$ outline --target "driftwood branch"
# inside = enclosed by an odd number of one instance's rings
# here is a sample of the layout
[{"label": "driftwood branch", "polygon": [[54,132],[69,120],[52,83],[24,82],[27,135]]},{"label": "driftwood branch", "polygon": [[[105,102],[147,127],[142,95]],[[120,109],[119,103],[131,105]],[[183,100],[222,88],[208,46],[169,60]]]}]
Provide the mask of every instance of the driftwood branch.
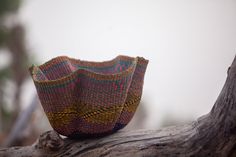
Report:
[{"label": "driftwood branch", "polygon": [[114,134],[101,138],[77,140],[73,140],[66,138],[61,138],[55,131],[49,131],[42,134],[34,145],[26,147],[15,147],[3,149],[0,149],[0,156],[81,156],[85,157],[106,156],[149,156],[172,157],[231,157],[236,157],[236,56],[228,71],[228,76],[225,84],[215,104],[209,114],[206,115],[199,118],[195,121],[186,125],[169,127],[154,131],[146,130],[123,132],[125,131],[120,131]]}]

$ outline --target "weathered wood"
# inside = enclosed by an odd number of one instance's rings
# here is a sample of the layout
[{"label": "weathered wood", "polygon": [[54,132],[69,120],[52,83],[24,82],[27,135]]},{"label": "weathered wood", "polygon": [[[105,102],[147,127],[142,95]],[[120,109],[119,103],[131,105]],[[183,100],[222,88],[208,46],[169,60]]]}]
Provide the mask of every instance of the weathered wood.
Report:
[{"label": "weathered wood", "polygon": [[0,149],[0,156],[58,156],[56,157],[65,156],[79,156],[83,157],[108,156],[123,156],[121,157],[139,156],[182,157],[236,157],[236,56],[228,71],[228,76],[225,84],[217,100],[210,113],[197,119],[196,121],[185,125],[168,127],[160,130],[154,130],[124,131],[120,131],[114,134],[102,138],[78,140],[73,140],[66,138],[61,138],[55,131],[49,131],[42,134],[34,145],[26,147],[15,147],[3,149]]}]

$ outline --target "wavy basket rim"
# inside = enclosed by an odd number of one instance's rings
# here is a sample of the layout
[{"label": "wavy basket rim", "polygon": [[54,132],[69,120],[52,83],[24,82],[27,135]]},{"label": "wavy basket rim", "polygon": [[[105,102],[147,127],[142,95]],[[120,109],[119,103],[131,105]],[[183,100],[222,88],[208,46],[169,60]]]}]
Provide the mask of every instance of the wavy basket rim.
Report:
[{"label": "wavy basket rim", "polygon": [[[72,76],[72,78],[79,74],[84,74],[89,76],[93,78],[104,79],[115,80],[120,78],[121,77],[125,76],[131,72],[136,66],[138,61],[140,61],[146,63],[149,61],[147,60],[142,57],[136,56],[138,57],[131,57],[122,55],[118,55],[118,56],[110,60],[106,61],[92,61],[76,59],[71,57],[65,56],[60,56],[53,58],[50,60],[38,66],[34,65],[32,65],[29,69],[30,72],[33,79],[35,83],[40,84],[51,84],[60,83],[64,81],[69,80]],[[40,68],[48,66],[53,65],[54,61],[61,60],[68,60],[71,62],[79,63],[84,66],[100,66],[98,67],[108,66],[113,64],[119,60],[119,59],[128,60],[132,60],[132,62],[130,66],[126,69],[120,72],[119,72],[112,74],[104,74],[97,72],[92,71],[88,69],[79,69],[79,68],[72,72],[71,72],[67,75],[61,77],[57,79],[49,80],[37,80],[35,77],[35,73],[34,73],[37,69],[37,68],[41,69]]]}]

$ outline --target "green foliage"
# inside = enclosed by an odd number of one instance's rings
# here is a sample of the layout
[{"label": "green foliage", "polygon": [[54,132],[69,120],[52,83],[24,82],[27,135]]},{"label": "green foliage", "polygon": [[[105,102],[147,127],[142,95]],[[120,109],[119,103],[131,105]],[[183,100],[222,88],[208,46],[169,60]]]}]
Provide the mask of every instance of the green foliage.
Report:
[{"label": "green foliage", "polygon": [[6,79],[10,77],[11,73],[10,67],[6,67],[2,69],[0,69],[0,82],[5,80]]},{"label": "green foliage", "polygon": [[5,43],[7,39],[7,31],[6,27],[3,26],[3,20],[4,22],[3,18],[4,19],[3,17],[6,15],[10,13],[14,13],[15,12],[19,9],[21,1],[22,0],[0,0],[0,47],[2,47]]},{"label": "green foliage", "polygon": [[[9,16],[7,15],[14,15],[18,10],[19,9],[21,0],[0,0],[0,49],[5,48],[9,50],[8,52],[13,56],[15,60],[12,60],[10,64],[5,67],[0,67],[0,109],[1,115],[0,113],[1,126],[4,128],[0,128],[0,132],[2,131],[6,131],[7,128],[11,126],[14,120],[14,115],[16,118],[17,114],[13,115],[13,112],[5,109],[4,106],[10,105],[5,101],[6,94],[5,91],[6,86],[5,85],[6,81],[11,80],[16,81],[18,78],[15,78],[15,76],[21,76],[22,70],[22,64],[25,64],[24,60],[20,57],[23,56],[27,56],[27,53],[25,49],[24,32],[21,34],[13,33],[12,35],[12,29],[16,27],[9,27],[6,23],[7,19]],[[18,102],[17,98],[17,92],[14,97],[9,99],[14,99],[13,103],[19,106],[21,105],[15,103]],[[23,85],[22,84],[19,85],[15,83],[16,85],[16,89],[18,89],[18,93],[19,93],[20,85]],[[21,83],[25,80],[25,75],[19,78],[22,79],[20,81]],[[20,54],[14,56],[14,54],[18,54],[20,52],[25,53],[24,55]],[[22,26],[18,26],[20,31]],[[18,112],[17,110],[16,113]]]},{"label": "green foliage", "polygon": [[4,45],[7,39],[7,34],[8,36],[7,30],[2,27],[0,27],[0,47]]},{"label": "green foliage", "polygon": [[20,5],[21,0],[0,0],[0,17],[5,15],[7,13],[13,12],[18,10],[18,9]]}]

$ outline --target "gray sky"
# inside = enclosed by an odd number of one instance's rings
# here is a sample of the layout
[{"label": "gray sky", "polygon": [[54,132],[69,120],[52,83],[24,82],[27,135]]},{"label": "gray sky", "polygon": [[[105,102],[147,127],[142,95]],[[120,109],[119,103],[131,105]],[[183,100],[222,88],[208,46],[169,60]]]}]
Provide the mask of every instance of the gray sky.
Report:
[{"label": "gray sky", "polygon": [[236,0],[98,0],[26,0],[20,13],[20,17],[26,25],[28,32],[28,40],[31,50],[39,58],[39,62],[42,63],[58,55],[67,55],[71,57],[89,60],[99,61],[112,59],[119,54],[134,56],[142,56],[150,60],[145,78],[143,100],[149,112],[149,120],[147,124],[148,128],[159,126],[164,118],[171,115],[174,119],[184,120],[188,118],[195,118],[208,112],[214,103],[221,89],[226,77],[226,72],[236,53]]}]

